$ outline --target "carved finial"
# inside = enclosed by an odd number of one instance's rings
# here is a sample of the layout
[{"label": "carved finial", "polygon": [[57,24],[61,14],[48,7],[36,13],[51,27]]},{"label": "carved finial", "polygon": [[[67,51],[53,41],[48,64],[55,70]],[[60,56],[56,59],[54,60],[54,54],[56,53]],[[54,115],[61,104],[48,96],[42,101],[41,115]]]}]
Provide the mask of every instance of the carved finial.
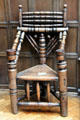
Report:
[{"label": "carved finial", "polygon": [[63,9],[64,13],[64,26],[68,25],[67,24],[66,20],[67,22],[67,4],[64,4],[64,11]]},{"label": "carved finial", "polygon": [[22,5],[19,5],[19,9],[22,9]]},{"label": "carved finial", "polygon": [[67,4],[64,4],[64,8],[67,8]]}]

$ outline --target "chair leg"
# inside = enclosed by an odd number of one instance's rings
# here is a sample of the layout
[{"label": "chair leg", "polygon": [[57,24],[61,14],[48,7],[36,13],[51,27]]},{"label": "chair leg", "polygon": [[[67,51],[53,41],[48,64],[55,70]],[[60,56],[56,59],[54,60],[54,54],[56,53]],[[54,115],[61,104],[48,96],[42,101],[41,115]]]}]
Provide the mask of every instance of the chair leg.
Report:
[{"label": "chair leg", "polygon": [[8,49],[10,50],[7,50],[8,62],[9,60],[8,65],[8,70],[9,84],[10,93],[11,103],[11,108],[13,113],[16,114],[18,112],[17,101],[17,93],[16,80],[16,63],[14,61],[16,58],[16,51],[12,49]]},{"label": "chair leg", "polygon": [[67,100],[68,96],[67,98],[67,93],[65,92],[61,93],[60,94],[60,99],[61,107],[60,105],[61,116],[66,117],[67,117],[67,113],[68,115],[67,110],[67,104],[68,98]]},{"label": "chair leg", "polygon": [[11,106],[12,113],[16,114],[18,112],[17,99],[17,95],[16,82],[16,69],[9,69],[8,72],[10,84],[9,83],[10,92]]},{"label": "chair leg", "polygon": [[11,103],[11,109],[13,114],[17,114],[18,112],[17,102],[17,98],[16,94],[14,95],[10,95]]},{"label": "chair leg", "polygon": [[64,69],[63,71],[61,71],[59,72],[60,86],[60,107],[61,115],[64,117],[66,117],[68,113],[67,112],[67,108],[68,104],[67,106],[68,102],[67,91],[67,85],[66,72]]},{"label": "chair leg", "polygon": [[[67,112],[67,100],[68,102],[67,95],[67,65],[66,61],[63,60],[65,60],[64,57],[64,49],[59,49],[57,51],[57,56],[58,64],[57,62],[58,70],[59,82],[60,96],[60,105],[61,115],[65,117],[66,117],[68,113]],[[61,45],[62,48],[64,47],[64,43],[65,39],[64,37],[63,42]]]}]

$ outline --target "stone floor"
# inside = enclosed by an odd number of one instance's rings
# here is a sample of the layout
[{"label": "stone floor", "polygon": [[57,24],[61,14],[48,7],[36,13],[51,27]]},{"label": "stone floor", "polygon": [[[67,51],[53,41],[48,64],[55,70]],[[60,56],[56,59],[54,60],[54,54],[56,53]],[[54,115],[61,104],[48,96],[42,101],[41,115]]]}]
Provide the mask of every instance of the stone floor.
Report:
[{"label": "stone floor", "polygon": [[9,91],[7,90],[0,90],[0,120],[80,120],[80,97],[73,96],[69,95],[68,100],[68,117],[61,117],[59,111],[60,113],[60,109],[58,108],[57,108],[52,112],[34,112],[19,110],[18,114],[14,115],[11,113],[10,104]]}]

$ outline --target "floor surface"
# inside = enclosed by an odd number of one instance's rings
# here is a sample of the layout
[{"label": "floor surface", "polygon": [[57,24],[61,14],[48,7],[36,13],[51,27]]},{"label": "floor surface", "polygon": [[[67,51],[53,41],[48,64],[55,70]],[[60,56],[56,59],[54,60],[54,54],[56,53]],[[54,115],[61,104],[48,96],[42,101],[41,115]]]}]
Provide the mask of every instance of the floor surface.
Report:
[{"label": "floor surface", "polygon": [[34,112],[19,110],[18,114],[14,115],[11,113],[10,102],[9,92],[8,90],[4,91],[6,90],[0,90],[0,120],[80,120],[80,97],[77,97],[73,96],[75,97],[69,96],[68,99],[68,117],[61,117],[59,111],[60,113],[60,109],[58,108],[55,109],[55,107],[53,112]]}]

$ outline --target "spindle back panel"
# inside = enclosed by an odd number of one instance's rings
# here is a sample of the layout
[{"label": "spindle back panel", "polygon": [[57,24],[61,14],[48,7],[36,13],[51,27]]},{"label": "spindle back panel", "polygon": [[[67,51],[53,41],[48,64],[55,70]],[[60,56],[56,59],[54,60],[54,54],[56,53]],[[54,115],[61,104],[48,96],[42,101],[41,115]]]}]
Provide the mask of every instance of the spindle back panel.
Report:
[{"label": "spindle back panel", "polygon": [[63,12],[47,12],[49,11],[45,12],[41,11],[42,12],[23,12],[22,17],[22,26],[25,27],[62,27],[63,25],[63,20],[64,20],[63,16]]}]

